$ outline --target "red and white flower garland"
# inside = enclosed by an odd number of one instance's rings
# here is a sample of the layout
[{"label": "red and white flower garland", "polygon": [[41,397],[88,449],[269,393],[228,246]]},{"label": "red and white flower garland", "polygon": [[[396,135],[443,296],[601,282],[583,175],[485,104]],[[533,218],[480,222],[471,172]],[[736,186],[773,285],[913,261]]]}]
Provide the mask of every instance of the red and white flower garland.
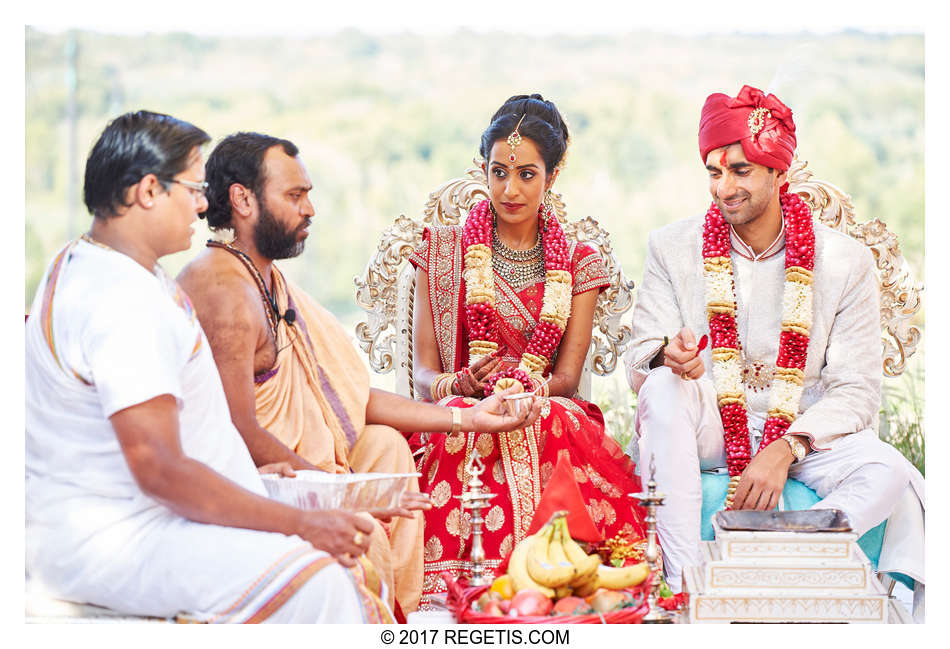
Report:
[{"label": "red and white flower garland", "polygon": [[[783,192],[780,196],[785,228],[785,276],[779,349],[760,450],[783,435],[797,415],[803,388],[807,349],[813,316],[813,278],[815,251],[815,236],[810,207],[796,194]],[[728,469],[731,477],[728,507],[740,475],[752,459],[735,314],[736,306],[730,251],[730,229],[714,202],[706,214],[703,235],[704,271],[708,321],[712,340],[713,374],[723,426]]]},{"label": "red and white flower garland", "polygon": [[[545,212],[543,203],[538,212],[539,226],[542,230],[545,262],[545,278],[542,305],[538,323],[521,358],[518,367],[499,372],[486,382],[486,395],[491,394],[496,380],[507,377],[519,380],[528,391],[533,388],[531,375],[541,376],[549,364],[551,356],[558,347],[570,314],[572,289],[568,243],[558,220],[551,212]],[[466,285],[465,319],[468,331],[470,364],[498,349],[497,313],[494,304],[494,272],[492,264],[493,221],[488,200],[482,200],[471,210],[462,231],[462,245],[464,252],[464,266],[463,275]]]}]

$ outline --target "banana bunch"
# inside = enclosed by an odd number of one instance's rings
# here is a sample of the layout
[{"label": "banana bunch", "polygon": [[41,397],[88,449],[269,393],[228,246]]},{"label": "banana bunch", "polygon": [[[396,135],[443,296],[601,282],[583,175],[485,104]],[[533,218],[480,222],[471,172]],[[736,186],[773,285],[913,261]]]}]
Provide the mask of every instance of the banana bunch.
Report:
[{"label": "banana bunch", "polygon": [[646,561],[633,566],[618,568],[602,565],[600,555],[588,555],[570,536],[566,523],[566,512],[560,511],[555,513],[545,526],[534,535],[524,539],[515,546],[510,559],[508,571],[515,592],[526,589],[536,590],[548,597],[555,599],[572,595],[583,597],[593,594],[598,588],[619,589],[635,586],[642,582],[650,572]]}]

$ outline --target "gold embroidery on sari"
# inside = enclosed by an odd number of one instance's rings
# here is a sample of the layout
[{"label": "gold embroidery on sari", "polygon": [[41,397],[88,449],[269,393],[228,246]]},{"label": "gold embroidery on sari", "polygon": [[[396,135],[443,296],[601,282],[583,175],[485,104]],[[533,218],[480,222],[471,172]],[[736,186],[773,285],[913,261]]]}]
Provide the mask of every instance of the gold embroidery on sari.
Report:
[{"label": "gold embroidery on sari", "polygon": [[495,481],[503,486],[506,482],[505,477],[504,465],[503,461],[500,457],[494,464],[492,470],[492,475]]},{"label": "gold embroidery on sari", "polygon": [[461,289],[462,264],[461,245],[461,226],[430,227],[429,264],[429,292],[435,330],[443,371],[451,371],[455,369],[459,311],[457,307],[457,297]]},{"label": "gold embroidery on sari", "polygon": [[468,433],[460,433],[465,443],[465,451],[463,461],[458,464],[456,471],[458,479],[462,485],[462,492],[466,491],[471,476],[465,470],[470,461],[473,448],[475,433],[472,432]]},{"label": "gold embroidery on sari", "polygon": [[569,411],[580,414],[586,414],[584,410],[571,399],[559,396],[552,396],[549,400],[555,401]]},{"label": "gold embroidery on sari", "polygon": [[563,434],[563,427],[559,419],[555,418],[551,423],[551,432],[555,438],[561,438]]},{"label": "gold embroidery on sari", "polygon": [[492,532],[499,530],[504,525],[505,517],[503,508],[499,505],[494,505],[489,511],[485,519],[485,527]]},{"label": "gold embroidery on sari", "polygon": [[606,499],[601,502],[601,509],[604,515],[604,521],[605,525],[612,525],[616,522],[617,518],[615,509]]},{"label": "gold embroidery on sari", "polygon": [[[498,443],[505,466],[505,473],[512,504],[513,527],[516,542],[526,537],[534,511],[540,498],[540,480],[536,439],[537,433],[524,429],[498,435]],[[534,426],[539,428],[541,423],[537,420]]]},{"label": "gold embroidery on sari", "polygon": [[540,467],[540,476],[543,489],[546,486],[550,479],[554,469],[553,463],[549,461],[545,461]]},{"label": "gold embroidery on sari", "polygon": [[486,458],[493,453],[494,447],[493,435],[489,433],[480,433],[476,441],[475,446],[482,458]]},{"label": "gold embroidery on sari", "polygon": [[573,426],[575,432],[580,430],[580,424],[575,414],[571,412],[567,412],[565,413],[571,422]]},{"label": "gold embroidery on sari", "polygon": [[[436,460],[432,465],[427,476],[427,480],[430,484],[433,481],[438,469],[439,465],[439,460]],[[426,457],[431,450],[432,446],[426,448]],[[424,461],[417,469],[424,465]]]},{"label": "gold embroidery on sari", "polygon": [[610,282],[606,267],[599,254],[593,251],[588,251],[588,253],[574,264],[573,273],[573,281],[572,294],[575,295],[585,292],[594,288],[609,286]]},{"label": "gold embroidery on sari", "polygon": [[442,480],[431,492],[431,498],[433,506],[437,508],[441,508],[447,504],[451,498],[452,494],[450,485],[446,480]]},{"label": "gold embroidery on sari", "polygon": [[448,533],[453,536],[461,536],[461,509],[457,506],[447,515],[445,526]]},{"label": "gold embroidery on sari", "polygon": [[586,473],[582,468],[578,467],[572,467],[575,480],[578,484],[588,483],[588,477]]},{"label": "gold embroidery on sari", "polygon": [[443,546],[437,535],[434,535],[429,538],[424,547],[424,561],[436,561],[442,558],[443,550]]},{"label": "gold embroidery on sari", "polygon": [[592,500],[585,505],[591,518],[595,525],[603,518],[603,514],[598,505],[596,500]]},{"label": "gold embroidery on sari", "polygon": [[620,490],[602,477],[590,464],[586,464],[584,468],[593,486],[597,488],[606,495],[613,498],[619,498],[623,495]]},{"label": "gold embroidery on sari", "polygon": [[527,329],[533,330],[537,323],[536,319],[522,302],[513,288],[502,277],[495,273],[495,288],[496,308],[499,312],[508,317],[518,314],[524,320]]},{"label": "gold embroidery on sari", "polygon": [[501,557],[504,558],[508,556],[512,551],[514,546],[514,541],[513,536],[510,532],[509,534],[505,536],[501,543],[499,547]]},{"label": "gold embroidery on sari", "polygon": [[445,451],[450,454],[455,454],[461,451],[465,445],[466,434],[462,432],[448,434],[445,443]]},{"label": "gold embroidery on sari", "polygon": [[540,418],[545,419],[550,416],[551,410],[551,406],[550,399],[546,398],[542,400],[540,412]]}]

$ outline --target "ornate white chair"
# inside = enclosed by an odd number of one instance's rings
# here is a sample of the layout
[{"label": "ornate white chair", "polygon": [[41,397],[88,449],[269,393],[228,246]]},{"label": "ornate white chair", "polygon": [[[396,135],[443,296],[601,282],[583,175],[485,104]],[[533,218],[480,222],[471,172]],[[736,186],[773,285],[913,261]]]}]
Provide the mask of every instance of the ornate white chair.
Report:
[{"label": "ornate white chair", "polygon": [[[477,165],[467,171],[464,177],[448,181],[430,195],[420,221],[401,215],[383,233],[376,252],[369,261],[362,276],[355,278],[357,303],[366,313],[366,319],[357,325],[356,332],[360,347],[368,354],[371,367],[378,373],[396,372],[396,392],[418,399],[413,383],[412,325],[415,278],[414,268],[406,260],[422,242],[423,228],[428,225],[456,225],[474,204],[489,197],[484,172]],[[591,391],[591,373],[605,377],[613,371],[631,339],[631,328],[620,319],[633,306],[632,293],[635,284],[627,279],[611,247],[609,234],[591,217],[569,222],[560,194],[553,194],[556,212],[568,238],[588,244],[600,253],[606,264],[611,283],[599,296],[594,316],[594,331],[578,390],[580,396],[589,400]]]}]

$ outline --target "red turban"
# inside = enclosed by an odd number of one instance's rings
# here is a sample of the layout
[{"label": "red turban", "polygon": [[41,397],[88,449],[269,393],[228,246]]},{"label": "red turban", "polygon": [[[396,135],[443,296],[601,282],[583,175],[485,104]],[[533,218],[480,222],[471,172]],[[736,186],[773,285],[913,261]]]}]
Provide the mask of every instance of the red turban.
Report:
[{"label": "red turban", "polygon": [[711,94],[707,99],[702,110],[699,131],[699,149],[704,165],[709,151],[740,141],[746,158],[750,161],[781,171],[787,170],[791,163],[796,145],[795,128],[791,110],[772,94],[765,95],[761,90],[745,85],[736,98],[720,93]]}]

